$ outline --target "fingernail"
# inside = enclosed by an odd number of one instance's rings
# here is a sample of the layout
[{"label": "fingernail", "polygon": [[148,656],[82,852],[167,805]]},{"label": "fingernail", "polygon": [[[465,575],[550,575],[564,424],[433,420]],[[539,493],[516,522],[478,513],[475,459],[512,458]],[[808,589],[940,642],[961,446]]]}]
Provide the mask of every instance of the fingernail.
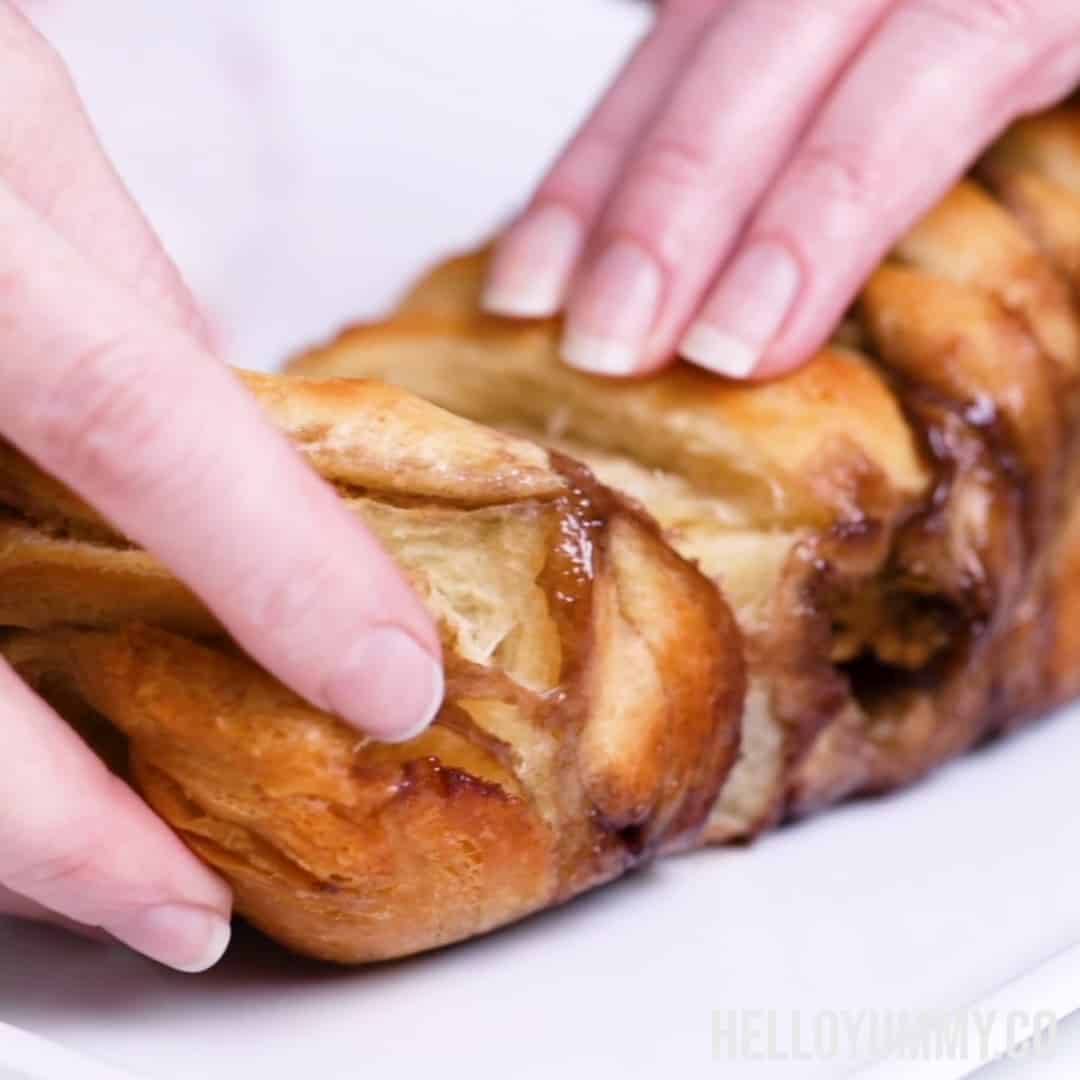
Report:
[{"label": "fingernail", "polygon": [[207,908],[178,904],[167,904],[142,910],[118,924],[106,927],[113,936],[131,948],[173,969],[187,973],[198,973],[213,967],[225,953],[231,937],[231,928],[227,919]]},{"label": "fingernail", "polygon": [[599,258],[570,302],[562,348],[564,359],[572,366],[591,373],[614,375],[631,375],[639,365],[646,342],[655,322],[663,288],[663,276],[658,264],[644,249],[631,242],[621,241],[613,244]]},{"label": "fingernail", "polygon": [[372,631],[356,644],[342,666],[326,685],[326,698],[332,710],[362,731],[382,741],[393,742],[405,741],[421,733],[436,716],[443,701],[444,683],[441,667],[432,656],[404,631],[389,627],[381,627]]},{"label": "fingernail", "polygon": [[577,217],[563,206],[548,205],[531,212],[513,227],[500,242],[494,255],[481,305],[494,314],[516,317],[547,317],[555,314],[562,305],[565,288],[583,244],[583,229]]},{"label": "fingernail", "polygon": [[797,298],[803,280],[799,264],[784,246],[772,242],[756,244],[737,257],[696,321],[687,332],[680,345],[680,353],[688,362],[729,377],[743,378],[753,373],[766,349],[782,326]]}]

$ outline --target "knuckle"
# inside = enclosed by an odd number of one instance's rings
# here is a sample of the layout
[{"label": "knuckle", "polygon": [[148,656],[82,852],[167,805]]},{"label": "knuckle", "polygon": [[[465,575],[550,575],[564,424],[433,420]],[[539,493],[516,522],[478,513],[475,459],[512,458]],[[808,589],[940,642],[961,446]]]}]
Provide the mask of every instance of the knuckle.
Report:
[{"label": "knuckle", "polygon": [[924,11],[932,17],[970,33],[997,38],[1010,36],[1028,29],[1036,17],[1038,4],[1037,0],[916,0],[916,9]]},{"label": "knuckle", "polygon": [[661,136],[657,136],[647,142],[634,165],[633,171],[638,182],[658,189],[668,195],[686,193],[705,188],[709,185],[711,176],[711,163],[704,149],[688,140]]},{"label": "knuckle", "polygon": [[49,468],[61,478],[78,488],[88,485],[94,492],[136,496],[161,478],[161,432],[164,425],[160,396],[150,390],[154,382],[145,376],[146,349],[133,339],[114,338],[83,351],[69,364],[38,410],[35,424]]},{"label": "knuckle", "polygon": [[609,117],[606,122],[597,119],[589,127],[580,140],[582,146],[586,146],[596,155],[604,155],[610,158],[620,155],[624,150],[627,141],[632,133],[626,128],[613,123]]},{"label": "knuckle", "polygon": [[626,151],[629,134],[612,125],[593,121],[571,145],[542,184],[539,197],[575,205],[581,202],[582,195],[592,192],[613,174]]},{"label": "knuckle", "polygon": [[710,175],[709,163],[703,151],[687,142],[668,139],[655,139],[641,151],[612,203],[605,220],[605,233],[630,237],[649,252],[663,265],[677,265],[693,247],[709,206],[716,201],[716,186]]},{"label": "knuckle", "polygon": [[4,885],[16,892],[36,899],[63,891],[80,891],[99,877],[98,869],[103,838],[97,836],[85,822],[72,822],[49,828],[46,839],[36,838],[33,852],[12,865],[5,868],[2,876]]},{"label": "knuckle", "polygon": [[812,192],[814,197],[831,203],[860,204],[866,203],[880,190],[878,177],[865,147],[838,143],[816,144],[811,143],[802,150],[794,168],[793,187],[806,192]]}]

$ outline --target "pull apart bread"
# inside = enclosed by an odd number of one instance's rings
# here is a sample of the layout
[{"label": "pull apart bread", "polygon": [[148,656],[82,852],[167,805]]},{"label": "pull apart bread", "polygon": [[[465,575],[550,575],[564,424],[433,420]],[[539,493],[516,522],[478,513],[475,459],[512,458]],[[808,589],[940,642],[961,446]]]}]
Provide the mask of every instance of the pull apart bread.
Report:
[{"label": "pull apart bread", "polygon": [[673,551],[644,513],[597,483],[584,468],[531,443],[466,421],[391,386],[359,381],[244,375],[245,381],[273,419],[397,558],[441,626],[448,686],[445,704],[431,729],[403,745],[380,744],[307,705],[238,652],[203,605],[154,560],[111,530],[92,510],[9,448],[0,449],[0,624],[9,628],[0,651],[93,744],[108,750],[107,721],[126,736],[128,775],[150,804],[234,889],[237,910],[273,937],[300,952],[349,964],[411,953],[480,933],[612,878],[644,858],[696,843],[737,750],[744,668],[739,632],[714,584]]},{"label": "pull apart bread", "polygon": [[375,743],[305,704],[240,654],[196,598],[71,494],[9,448],[0,458],[0,651],[103,754],[122,732],[118,766],[193,850],[231,881],[239,913],[296,951],[346,963],[417,952],[485,931],[610,879],[642,859],[702,842],[738,840],[846,797],[905,784],[962,750],[1080,692],[1080,510],[1075,448],[1080,360],[1080,113],[1063,109],[1022,122],[901,243],[873,277],[833,342],[807,368],[771,384],[739,385],[684,366],[629,385],[576,374],[558,362],[558,321],[513,322],[480,314],[484,252],[444,264],[418,285],[388,321],[356,327],[294,361],[291,376],[242,376],[273,419],[396,556],[440,623],[448,670],[447,702],[430,731],[400,746]]},{"label": "pull apart bread", "polygon": [[632,384],[578,374],[559,362],[557,320],[522,323],[480,313],[485,253],[451,260],[416,286],[389,321],[356,327],[296,360],[291,370],[309,375],[350,375],[387,380],[463,416],[540,441],[587,465],[600,480],[646,506],[676,550],[717,582],[736,615],[749,672],[738,758],[710,815],[705,837],[713,842],[748,837],[782,820],[860,793],[880,792],[911,781],[972,744],[1080,691],[1080,506],[1074,511],[1080,328],[1080,107],[1024,119],[901,241],[868,283],[834,340],[804,370],[762,385],[735,384],[684,365]]}]

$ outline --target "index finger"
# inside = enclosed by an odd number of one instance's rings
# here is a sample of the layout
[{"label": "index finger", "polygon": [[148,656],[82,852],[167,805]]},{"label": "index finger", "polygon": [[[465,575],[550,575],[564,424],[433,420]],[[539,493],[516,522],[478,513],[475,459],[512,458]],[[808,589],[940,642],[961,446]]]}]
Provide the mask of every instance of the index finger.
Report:
[{"label": "index finger", "polygon": [[443,686],[437,635],[426,612],[377,542],[269,424],[233,375],[180,330],[147,316],[130,294],[100,274],[16,197],[0,188],[0,431],[38,464],[77,491],[127,535],[162,560],[204,600],[247,652],[309,701],[382,738],[407,738],[428,724],[441,704]]}]

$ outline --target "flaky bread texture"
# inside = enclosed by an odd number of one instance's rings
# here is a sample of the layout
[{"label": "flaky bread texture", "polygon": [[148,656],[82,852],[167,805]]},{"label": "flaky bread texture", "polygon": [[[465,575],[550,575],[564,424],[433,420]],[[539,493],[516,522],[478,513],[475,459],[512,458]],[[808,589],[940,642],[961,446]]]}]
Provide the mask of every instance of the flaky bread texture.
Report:
[{"label": "flaky bread texture", "polygon": [[1064,108],[1018,123],[966,179],[906,235],[871,278],[835,339],[804,370],[767,384],[740,385],[682,365],[650,379],[622,384],[574,372],[558,361],[559,321],[518,322],[486,315],[479,309],[487,252],[452,259],[416,285],[389,320],[353,327],[292,363],[295,373],[361,375],[397,384],[464,416],[542,441],[588,463],[598,477],[648,507],[675,548],[718,581],[736,612],[750,665],[739,758],[710,817],[710,839],[739,838],[851,795],[895,788],[988,736],[1080,690],[1080,597],[1075,452],[1080,336],[1080,112]]},{"label": "flaky bread texture", "polygon": [[651,521],[577,467],[528,442],[470,423],[390,386],[366,382],[243,375],[267,412],[395,556],[439,623],[448,673],[447,700],[431,729],[403,745],[380,744],[309,706],[239,653],[203,605],[148,555],[111,530],[93,511],[8,447],[0,456],[0,624],[10,628],[1,651],[23,676],[74,723],[104,718],[127,736],[131,781],[195,852],[231,882],[240,914],[297,952],[348,964],[405,955],[479,934],[603,882],[659,852],[695,843],[734,757],[744,683],[738,629],[714,585],[672,551]]},{"label": "flaky bread texture", "polygon": [[1076,452],[1080,355],[1080,115],[1068,107],[1020,122],[898,245],[870,280],[832,343],[805,369],[767,385],[738,385],[684,366],[629,385],[578,375],[558,362],[558,321],[510,322],[480,312],[486,252],[449,261],[420,282],[387,321],[355,327],[295,361],[292,377],[243,376],[270,415],[397,558],[439,623],[448,667],[448,699],[433,729],[403,746],[379,745],[309,707],[242,656],[198,600],[80,501],[10,449],[0,448],[0,617],[4,654],[74,725],[96,734],[103,718],[125,734],[132,781],[199,855],[231,880],[241,913],[295,950],[347,963],[403,955],[479,933],[582,891],[657,853],[699,842],[737,839],[856,794],[888,790],[1080,690],[1080,459]]}]

